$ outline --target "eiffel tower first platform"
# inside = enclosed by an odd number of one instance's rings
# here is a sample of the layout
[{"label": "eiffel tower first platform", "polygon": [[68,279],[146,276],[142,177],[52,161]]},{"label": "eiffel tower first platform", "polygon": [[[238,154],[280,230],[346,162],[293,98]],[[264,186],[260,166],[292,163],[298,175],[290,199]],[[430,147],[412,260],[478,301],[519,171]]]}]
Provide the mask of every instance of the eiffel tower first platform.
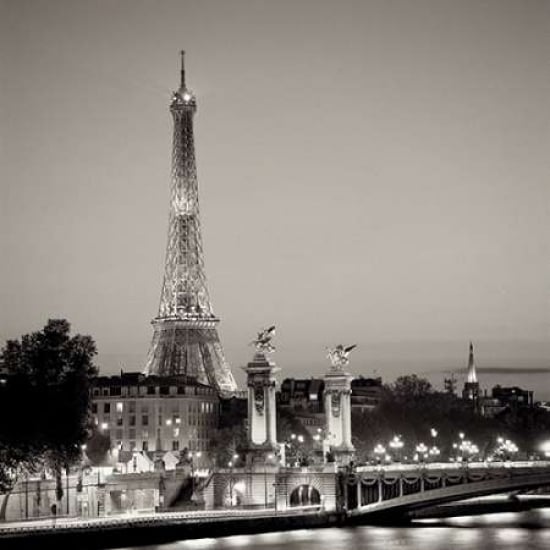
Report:
[{"label": "eiffel tower first platform", "polygon": [[214,314],[209,296],[204,266],[199,210],[198,187],[194,143],[193,120],[197,107],[195,95],[185,86],[184,52],[181,52],[181,86],[173,95],[170,108],[174,123],[173,134],[172,167],[168,238],[166,253],[164,278],[158,316],[152,321],[154,332],[144,374],[164,376],[184,375],[215,388],[222,394],[233,393],[236,389],[236,384],[229,366],[225,359],[217,330],[219,320]]}]

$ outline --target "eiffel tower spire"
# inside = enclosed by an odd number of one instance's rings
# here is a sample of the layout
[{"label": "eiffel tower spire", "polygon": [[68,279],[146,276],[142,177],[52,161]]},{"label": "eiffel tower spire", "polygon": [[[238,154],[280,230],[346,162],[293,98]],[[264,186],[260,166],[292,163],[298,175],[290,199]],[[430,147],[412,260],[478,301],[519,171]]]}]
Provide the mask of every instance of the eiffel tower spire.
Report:
[{"label": "eiffel tower spire", "polygon": [[153,321],[154,332],[145,372],[163,376],[184,375],[216,388],[219,392],[233,392],[237,387],[229,366],[226,362],[216,328],[219,320],[214,314],[208,291],[204,264],[200,222],[198,189],[193,130],[193,119],[197,108],[195,95],[186,87],[185,77],[184,54],[182,50],[181,55],[181,79],[179,89],[173,94],[170,109],[173,119],[172,178],[170,200],[168,236],[165,261],[165,268],[158,315]]}]

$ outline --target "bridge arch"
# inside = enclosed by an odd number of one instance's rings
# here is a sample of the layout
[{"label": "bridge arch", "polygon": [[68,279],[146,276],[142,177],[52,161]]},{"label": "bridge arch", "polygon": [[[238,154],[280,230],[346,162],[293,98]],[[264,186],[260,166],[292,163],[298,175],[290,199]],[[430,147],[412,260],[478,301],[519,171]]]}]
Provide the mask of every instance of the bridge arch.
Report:
[{"label": "bridge arch", "polygon": [[347,508],[352,517],[368,516],[372,519],[378,515],[396,514],[400,515],[414,513],[415,510],[435,505],[473,497],[550,485],[550,463],[513,463],[506,466],[493,466],[482,464],[472,467],[457,467],[450,464],[446,467],[424,469],[396,468],[389,472],[372,470],[349,475],[347,479]]},{"label": "bridge arch", "polygon": [[[309,500],[313,503],[310,505],[316,505],[324,507],[333,505],[335,481],[333,473],[329,477],[323,473],[315,472],[289,472],[282,476],[278,479],[279,502],[282,507],[298,506],[300,504],[294,504],[299,499],[300,487],[303,487],[300,498],[307,500],[309,495]],[[293,503],[291,505],[291,496],[293,495]]]},{"label": "bridge arch", "polygon": [[289,502],[290,507],[300,506],[321,505],[321,495],[318,489],[310,484],[302,484],[297,487],[290,493]]}]

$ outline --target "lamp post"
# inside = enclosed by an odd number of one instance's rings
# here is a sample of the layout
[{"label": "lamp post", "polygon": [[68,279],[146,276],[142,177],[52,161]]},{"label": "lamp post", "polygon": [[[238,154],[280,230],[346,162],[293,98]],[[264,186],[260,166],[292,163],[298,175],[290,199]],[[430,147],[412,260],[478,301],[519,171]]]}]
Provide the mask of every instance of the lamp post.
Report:
[{"label": "lamp post", "polygon": [[544,441],[540,446],[540,450],[543,454],[545,458],[550,458],[550,441]]},{"label": "lamp post", "polygon": [[431,447],[428,452],[429,457],[430,457],[434,462],[439,455],[440,455],[440,449],[435,445]]},{"label": "lamp post", "polygon": [[230,505],[232,508],[233,504],[233,461],[229,461],[228,464],[229,469],[230,467],[230,478],[229,482],[230,492]]},{"label": "lamp post", "polygon": [[192,500],[195,492],[195,476],[194,463],[194,459],[195,457],[200,458],[202,454],[199,450],[198,452],[195,453],[191,452],[188,453],[188,458],[190,461],[191,467],[191,471],[192,493],[191,498]]},{"label": "lamp post", "polygon": [[506,460],[510,460],[514,454],[518,452],[518,448],[516,444],[512,441],[508,439],[504,440],[503,438],[499,437],[497,440],[498,445],[496,452],[502,457]]},{"label": "lamp post", "polygon": [[391,441],[389,443],[390,448],[394,451],[397,457],[399,462],[401,461],[401,449],[403,448],[404,444],[401,438],[401,436],[397,435],[395,435]]},{"label": "lamp post", "polygon": [[422,442],[416,446],[416,454],[417,452],[419,458],[422,463],[425,462],[426,455],[428,452],[428,447]]},{"label": "lamp post", "polygon": [[386,455],[386,448],[382,445],[379,443],[375,446],[374,451],[374,453],[377,459],[377,463],[380,464],[382,460],[382,457]]}]

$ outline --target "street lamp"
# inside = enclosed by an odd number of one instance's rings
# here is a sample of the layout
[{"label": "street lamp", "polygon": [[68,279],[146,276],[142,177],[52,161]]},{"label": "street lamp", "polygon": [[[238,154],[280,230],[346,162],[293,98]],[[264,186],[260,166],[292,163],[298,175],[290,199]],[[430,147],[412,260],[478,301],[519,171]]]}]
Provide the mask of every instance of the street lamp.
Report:
[{"label": "street lamp", "polygon": [[421,443],[417,445],[415,450],[416,450],[421,461],[422,462],[426,461],[425,460],[426,455],[428,452],[428,447],[423,443]]},{"label": "street lamp", "polygon": [[199,451],[194,453],[193,452],[189,452],[187,456],[190,461],[191,467],[191,473],[192,493],[191,498],[192,500],[195,492],[195,478],[194,459],[195,457],[200,458],[203,454]]},{"label": "street lamp", "polygon": [[438,457],[440,454],[440,449],[436,446],[435,445],[431,447],[428,453],[430,458],[435,461],[436,457]]},{"label": "street lamp", "polygon": [[517,445],[512,441],[508,439],[504,440],[503,438],[498,438],[497,441],[499,445],[496,450],[496,451],[500,456],[504,458],[509,461],[513,454],[517,453],[519,449]]},{"label": "street lamp", "polygon": [[228,462],[228,466],[230,469],[230,484],[229,482],[230,488],[230,506],[233,506],[233,486],[234,482],[233,475],[233,468],[234,464],[232,460]]},{"label": "street lamp", "polygon": [[546,458],[550,458],[550,440],[544,442],[540,445],[540,449],[543,453]]},{"label": "street lamp", "polygon": [[378,465],[379,463],[380,465],[382,458],[382,457],[386,455],[386,449],[383,445],[379,444],[377,444],[374,449],[374,453],[377,458]]},{"label": "street lamp", "polygon": [[398,458],[398,461],[400,461],[400,452],[404,445],[403,441],[401,440],[401,436],[397,435],[395,435],[391,441],[389,443],[390,448],[395,452]]}]

